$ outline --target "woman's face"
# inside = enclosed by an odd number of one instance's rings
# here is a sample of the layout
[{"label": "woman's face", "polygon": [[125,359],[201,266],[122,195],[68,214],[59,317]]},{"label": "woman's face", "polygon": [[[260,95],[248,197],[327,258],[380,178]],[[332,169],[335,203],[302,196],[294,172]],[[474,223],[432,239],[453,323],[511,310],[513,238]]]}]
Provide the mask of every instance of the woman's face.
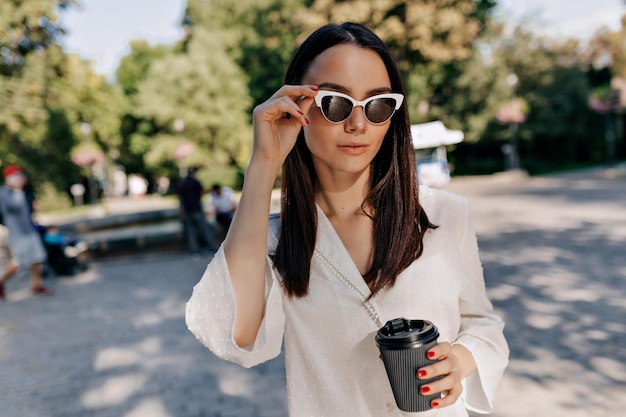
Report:
[{"label": "woman's face", "polygon": [[[334,123],[328,121],[314,102],[307,116],[311,124],[304,128],[305,141],[311,153],[317,176],[321,178],[329,175],[331,179],[343,174],[360,176],[365,173],[369,174],[370,163],[378,152],[391,122],[390,120],[380,124],[373,124],[368,121],[361,106],[355,107],[349,117],[344,122]],[[302,84],[318,84],[321,91],[327,90],[344,93],[359,101],[375,95],[391,92],[391,83],[384,62],[374,51],[352,45],[338,45],[328,49],[315,58],[302,80]]]}]

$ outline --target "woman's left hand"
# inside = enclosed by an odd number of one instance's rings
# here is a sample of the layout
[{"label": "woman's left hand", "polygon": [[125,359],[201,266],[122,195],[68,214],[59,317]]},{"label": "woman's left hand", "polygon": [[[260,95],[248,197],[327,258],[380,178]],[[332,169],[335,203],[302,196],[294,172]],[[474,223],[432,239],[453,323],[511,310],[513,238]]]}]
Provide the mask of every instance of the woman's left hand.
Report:
[{"label": "woman's left hand", "polygon": [[462,382],[465,377],[476,370],[476,365],[470,352],[463,345],[452,345],[447,342],[442,342],[429,350],[427,354],[429,359],[438,361],[425,367],[418,369],[416,377],[420,379],[430,379],[440,375],[442,377],[437,380],[429,383],[421,387],[421,393],[425,395],[431,395],[437,393],[443,393],[442,398],[432,400],[431,405],[435,408],[439,408],[448,406],[454,404],[460,396],[463,390]]}]

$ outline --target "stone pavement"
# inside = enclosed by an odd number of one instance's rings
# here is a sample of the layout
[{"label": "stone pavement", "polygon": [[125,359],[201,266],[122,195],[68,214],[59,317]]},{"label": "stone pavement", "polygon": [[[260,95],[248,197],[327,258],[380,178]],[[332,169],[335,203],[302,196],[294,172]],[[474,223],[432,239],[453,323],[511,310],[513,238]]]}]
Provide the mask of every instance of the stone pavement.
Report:
[{"label": "stone pavement", "polygon": [[449,190],[468,196],[472,205],[489,296],[506,323],[505,333],[511,347],[511,362],[497,396],[495,417],[624,417],[626,413],[626,177],[623,165],[619,170],[591,170],[564,175],[518,180],[495,176],[483,182],[460,178],[450,184]]},{"label": "stone pavement", "polygon": [[[25,274],[8,282],[8,300],[0,304],[0,415],[4,417],[175,417],[207,416],[287,417],[283,356],[249,370],[218,360],[187,331],[184,322],[184,305],[210,257],[210,253],[197,260],[183,251],[152,251],[95,259],[88,270],[73,277],[48,278],[48,283],[57,290],[54,297],[37,298],[30,295]],[[610,171],[596,170],[583,173],[529,179],[507,175],[454,179],[447,189],[468,197],[472,205],[489,294],[496,308],[508,323],[505,331],[511,347],[511,362],[497,396],[495,417],[567,417],[624,416],[626,393],[626,177]]]}]

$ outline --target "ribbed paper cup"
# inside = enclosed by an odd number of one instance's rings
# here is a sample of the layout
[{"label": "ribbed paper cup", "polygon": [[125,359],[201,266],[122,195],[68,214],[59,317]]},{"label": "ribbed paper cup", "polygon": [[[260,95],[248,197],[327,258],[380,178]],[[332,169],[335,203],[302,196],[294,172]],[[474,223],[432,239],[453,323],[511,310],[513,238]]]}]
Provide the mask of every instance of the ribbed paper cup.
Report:
[{"label": "ribbed paper cup", "polygon": [[432,408],[430,404],[433,399],[440,398],[440,394],[424,395],[420,393],[420,387],[440,378],[439,377],[423,380],[417,378],[417,370],[429,364],[436,362],[427,358],[427,351],[432,347],[437,344],[438,330],[431,322],[424,320],[410,320],[399,318],[387,322],[376,334],[376,339],[398,408],[408,412],[418,412],[428,410]]}]

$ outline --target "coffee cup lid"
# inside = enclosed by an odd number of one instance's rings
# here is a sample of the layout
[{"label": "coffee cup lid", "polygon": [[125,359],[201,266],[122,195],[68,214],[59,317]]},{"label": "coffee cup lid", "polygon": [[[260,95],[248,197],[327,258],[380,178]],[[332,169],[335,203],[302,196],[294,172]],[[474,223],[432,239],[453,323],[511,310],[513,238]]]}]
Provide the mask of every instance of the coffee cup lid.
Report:
[{"label": "coffee cup lid", "polygon": [[376,342],[380,345],[388,347],[394,347],[412,345],[422,342],[427,342],[436,339],[439,335],[437,328],[432,322],[425,320],[409,320],[405,318],[397,318],[386,322],[383,327],[379,329],[376,335]]}]

